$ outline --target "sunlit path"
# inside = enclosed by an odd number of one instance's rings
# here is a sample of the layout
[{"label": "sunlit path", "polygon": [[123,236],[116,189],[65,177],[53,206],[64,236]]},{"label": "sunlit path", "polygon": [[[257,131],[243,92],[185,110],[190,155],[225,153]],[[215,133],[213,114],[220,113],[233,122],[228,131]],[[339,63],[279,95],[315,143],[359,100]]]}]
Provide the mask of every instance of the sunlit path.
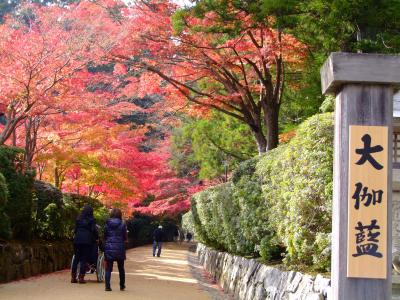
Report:
[{"label": "sunlit path", "polygon": [[194,258],[188,260],[188,256],[195,255],[188,252],[188,245],[184,243],[180,246],[171,243],[166,245],[160,258],[152,257],[150,246],[136,248],[127,252],[126,271],[127,289],[123,292],[119,291],[118,278],[118,273],[112,273],[112,292],[104,292],[104,283],[96,283],[94,274],[86,276],[89,282],[83,285],[69,283],[70,275],[68,270],[7,284],[0,285],[0,299],[8,300],[27,299],[38,300],[103,299],[148,299],[187,300],[220,299],[220,294],[216,287],[208,284],[201,279],[201,267],[189,262]]}]

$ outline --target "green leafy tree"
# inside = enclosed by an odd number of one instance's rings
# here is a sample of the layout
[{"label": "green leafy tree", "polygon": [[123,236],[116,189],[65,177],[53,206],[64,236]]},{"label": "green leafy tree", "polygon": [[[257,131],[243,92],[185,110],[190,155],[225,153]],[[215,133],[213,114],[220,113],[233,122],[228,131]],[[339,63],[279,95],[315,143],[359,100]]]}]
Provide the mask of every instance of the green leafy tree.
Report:
[{"label": "green leafy tree", "polygon": [[257,149],[250,131],[246,125],[227,115],[214,111],[209,119],[195,119],[189,118],[185,120],[182,128],[176,129],[173,136],[172,157],[172,164],[180,176],[188,176],[198,173],[199,179],[214,178],[224,174],[226,166],[231,171],[239,162],[249,159],[257,154]]},{"label": "green leafy tree", "polygon": [[[236,35],[247,18],[237,18],[228,7],[232,6],[246,16],[251,18],[254,26],[261,23],[272,23],[278,30],[292,34],[308,46],[309,54],[305,68],[301,73],[292,74],[287,71],[286,80],[295,83],[295,88],[287,85],[284,92],[280,117],[281,130],[285,131],[294,125],[298,124],[317,112],[319,107],[325,99],[321,94],[319,70],[330,52],[337,51],[375,53],[400,53],[400,0],[383,0],[379,1],[371,0],[284,0],[237,0],[233,1],[221,0],[201,0],[196,2],[194,6],[178,12],[174,19],[177,28],[186,26],[181,21],[184,15],[190,13],[202,18],[209,12],[215,13],[220,20],[219,25],[207,29],[212,31],[225,32],[230,36]],[[235,26],[232,26],[232,20],[235,20]]]},{"label": "green leafy tree", "polygon": [[333,51],[358,52],[389,53],[398,53],[400,49],[400,2],[396,0],[383,0],[379,1],[371,0],[335,0],[331,1],[323,0],[310,0],[306,1],[299,1],[297,6],[300,13],[295,31],[297,36],[308,43],[313,49],[313,51],[322,51],[326,54]]}]

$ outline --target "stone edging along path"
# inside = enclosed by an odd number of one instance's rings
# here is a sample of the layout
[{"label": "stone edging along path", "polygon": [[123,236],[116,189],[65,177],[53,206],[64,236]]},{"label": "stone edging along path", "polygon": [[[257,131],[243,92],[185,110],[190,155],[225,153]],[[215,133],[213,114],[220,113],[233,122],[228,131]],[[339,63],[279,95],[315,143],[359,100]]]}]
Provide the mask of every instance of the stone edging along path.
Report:
[{"label": "stone edging along path", "polygon": [[66,242],[56,242],[52,243],[48,242],[40,242],[31,244],[9,243],[0,243],[0,283],[4,283],[41,274],[49,273],[64,269],[69,267],[73,253],[72,242],[64,241]]},{"label": "stone edging along path", "polygon": [[203,266],[214,278],[226,292],[232,295],[237,299],[242,300],[260,300],[268,299],[279,300],[283,299],[298,300],[320,300],[329,299],[328,294],[330,291],[330,279],[324,277],[320,275],[312,276],[292,271],[283,271],[260,263],[254,259],[248,259],[223,252],[219,252],[199,243],[197,247],[197,253],[200,262]]}]

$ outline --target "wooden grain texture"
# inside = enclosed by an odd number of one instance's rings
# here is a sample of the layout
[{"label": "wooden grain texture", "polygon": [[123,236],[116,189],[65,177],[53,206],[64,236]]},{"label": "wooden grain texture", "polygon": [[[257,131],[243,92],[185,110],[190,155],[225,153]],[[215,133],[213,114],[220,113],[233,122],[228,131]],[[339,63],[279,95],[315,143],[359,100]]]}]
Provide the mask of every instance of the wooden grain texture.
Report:
[{"label": "wooden grain texture", "polygon": [[[388,135],[392,137],[393,88],[388,85],[371,85],[345,84],[336,98],[335,123],[334,185],[333,198],[332,271],[332,290],[333,300],[391,300],[391,223],[391,209],[392,194],[388,193],[387,202],[388,215],[387,226],[388,233],[387,246],[388,251],[387,260],[387,279],[363,279],[347,277],[347,256],[348,198],[349,141],[349,125],[365,125],[388,126]],[[388,191],[392,191],[392,151],[388,152]],[[388,138],[387,150],[392,148],[392,138]]]},{"label": "wooden grain texture", "polygon": [[343,84],[355,83],[364,84],[389,84],[396,87],[400,87],[400,56],[394,55],[371,54],[345,53],[337,52],[330,55],[321,70],[321,75],[322,93],[337,93]]}]

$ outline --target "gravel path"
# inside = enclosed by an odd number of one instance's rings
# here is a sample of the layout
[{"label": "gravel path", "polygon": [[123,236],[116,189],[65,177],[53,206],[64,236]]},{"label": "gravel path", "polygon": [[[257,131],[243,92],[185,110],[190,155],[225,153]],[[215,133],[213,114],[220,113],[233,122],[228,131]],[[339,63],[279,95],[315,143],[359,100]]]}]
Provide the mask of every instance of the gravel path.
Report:
[{"label": "gravel path", "polygon": [[[181,245],[170,243],[165,245],[160,258],[152,257],[150,245],[129,250],[125,267],[126,271],[126,290],[122,292],[119,290],[118,277],[118,272],[112,274],[112,292],[104,292],[104,283],[97,283],[94,275],[87,275],[88,284],[69,284],[70,276],[69,270],[63,271],[6,284],[0,285],[0,300],[88,300],[92,299],[100,300],[104,299],[123,300],[151,299],[158,300],[212,300],[231,299],[219,291],[218,287],[210,282],[200,266],[198,266],[195,254],[188,251],[189,246],[185,242]],[[115,263],[113,271],[117,270]]]}]

